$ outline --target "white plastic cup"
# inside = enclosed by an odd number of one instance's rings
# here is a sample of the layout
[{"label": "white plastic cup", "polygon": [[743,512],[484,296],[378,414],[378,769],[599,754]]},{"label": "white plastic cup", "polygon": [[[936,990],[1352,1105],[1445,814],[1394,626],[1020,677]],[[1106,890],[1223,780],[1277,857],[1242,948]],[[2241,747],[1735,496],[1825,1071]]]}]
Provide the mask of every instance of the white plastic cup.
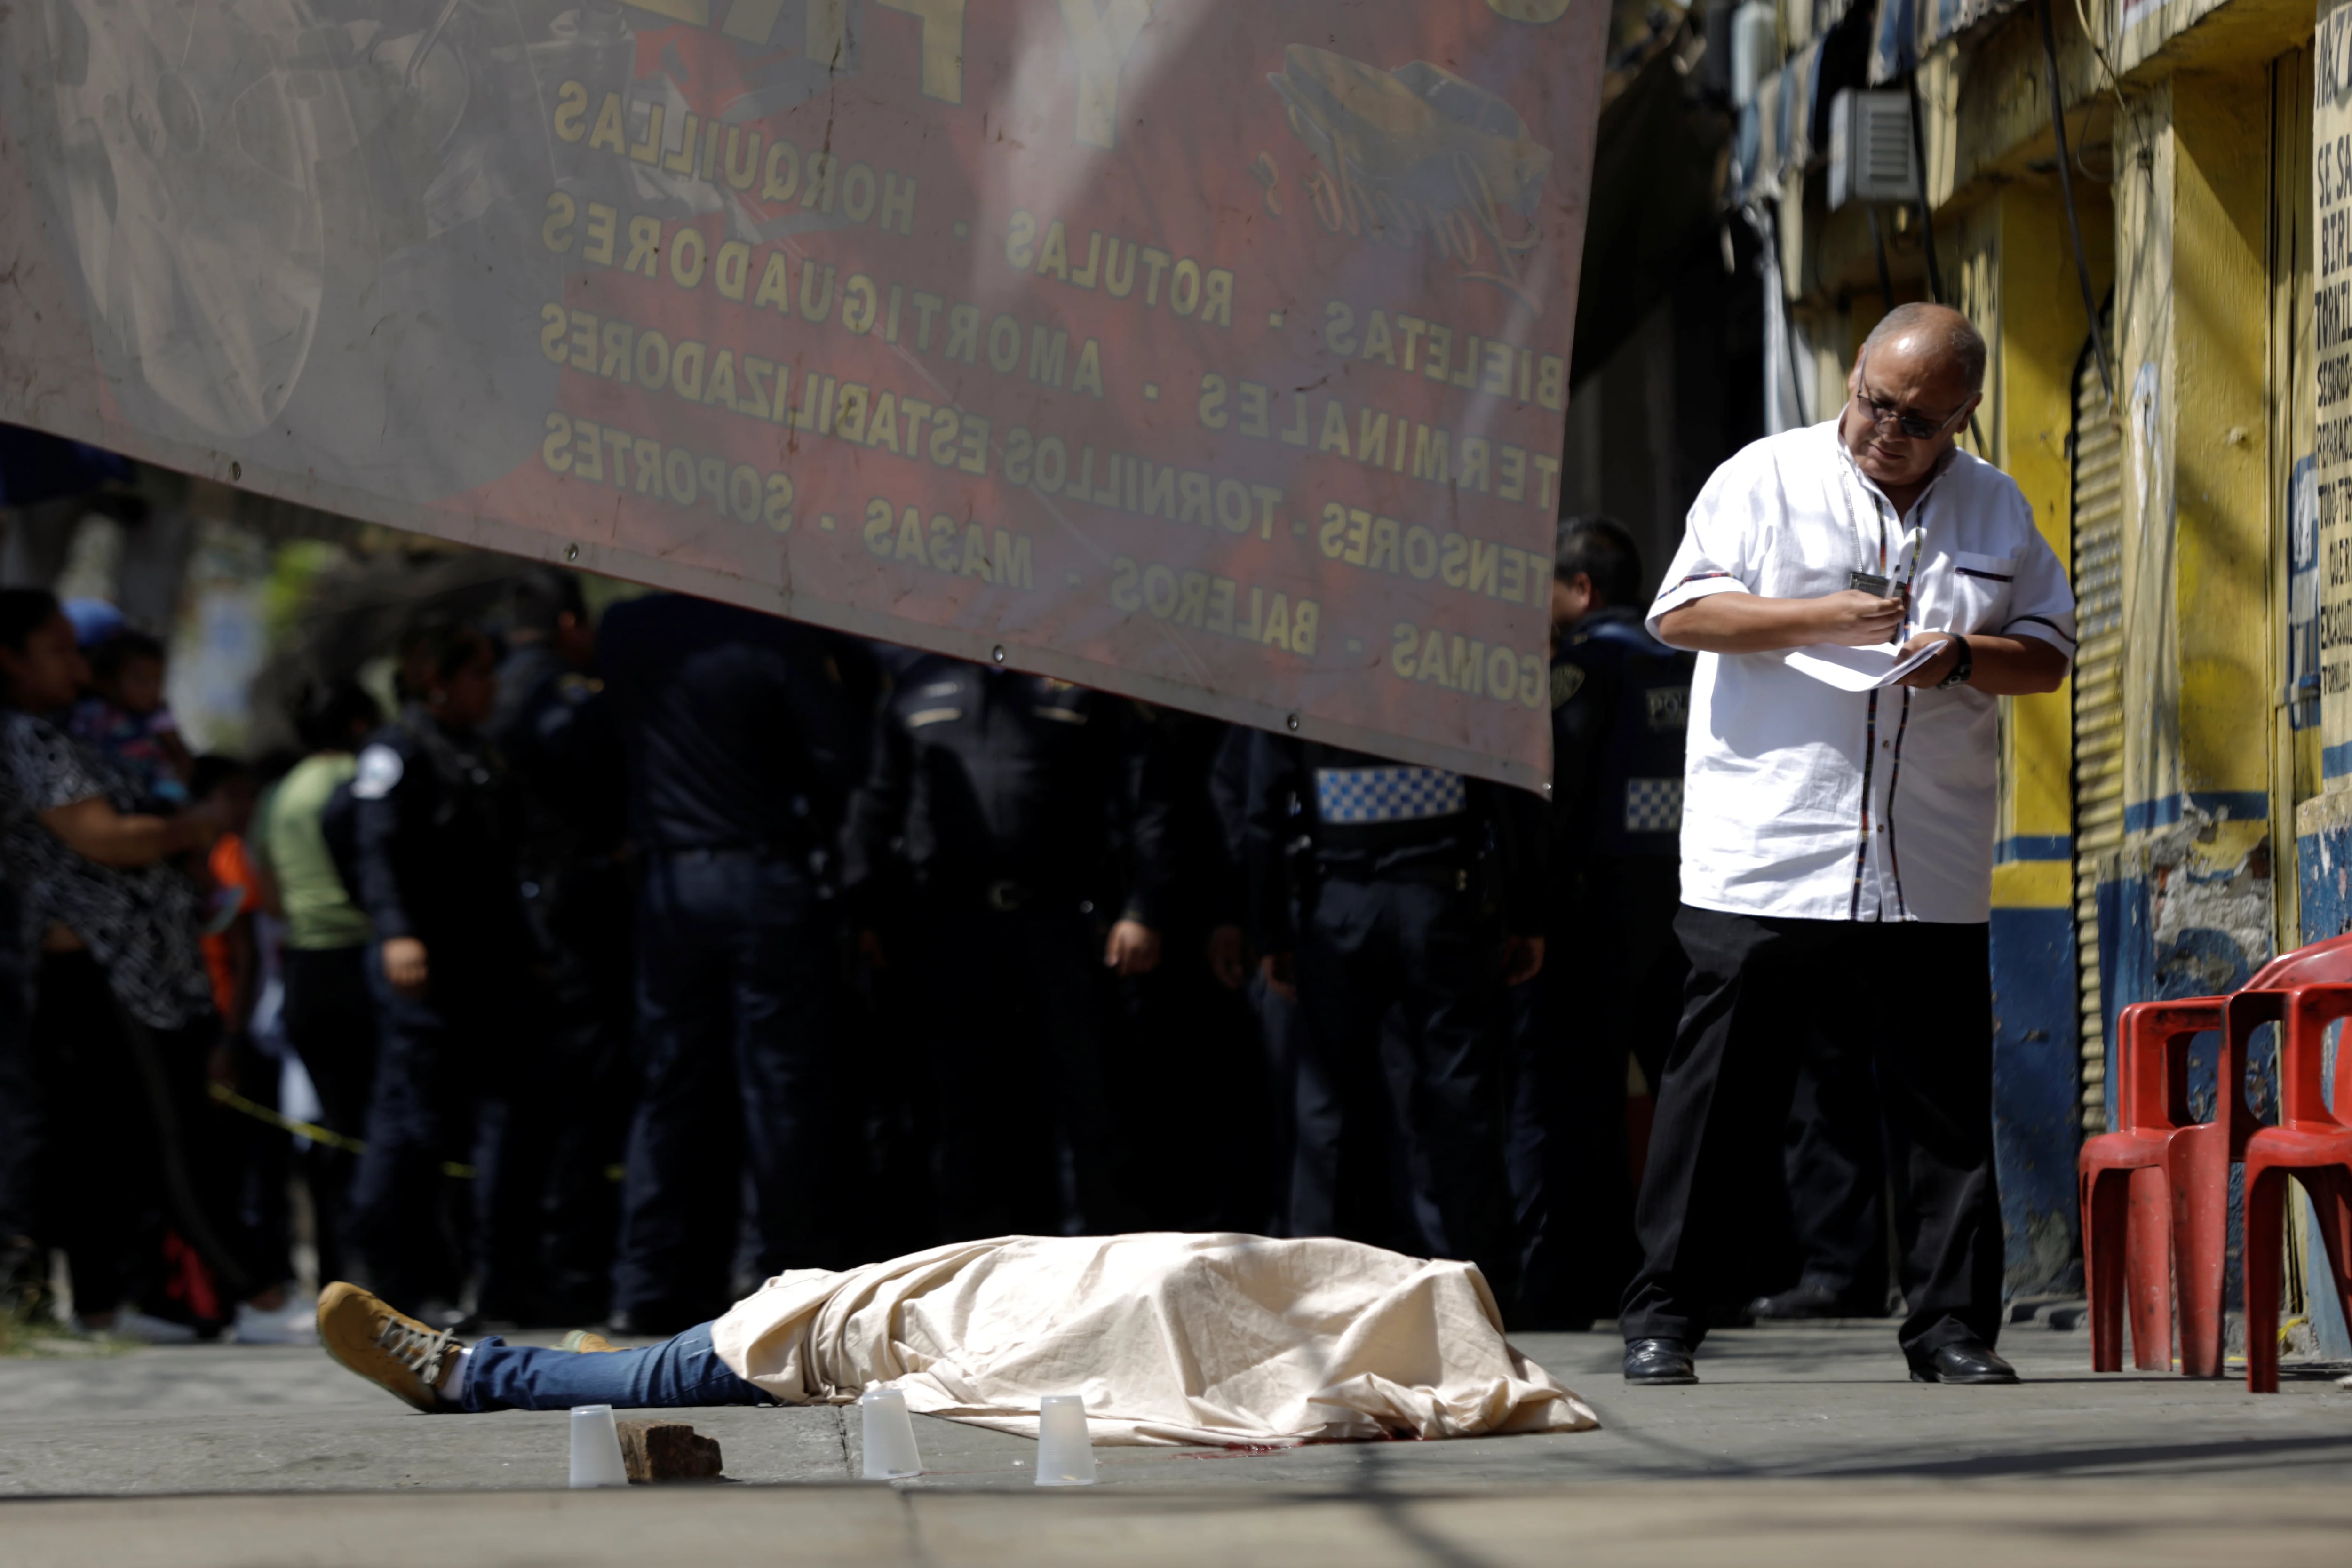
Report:
[{"label": "white plastic cup", "polygon": [[863,1415],[863,1478],[870,1481],[912,1478],[920,1474],[922,1467],[904,1393],[897,1388],[880,1387],[866,1391],[858,1400]]},{"label": "white plastic cup", "polygon": [[569,1487],[574,1489],[625,1487],[628,1484],[612,1405],[599,1405],[572,1408]]},{"label": "white plastic cup", "polygon": [[1096,1467],[1082,1395],[1073,1394],[1043,1396],[1039,1413],[1039,1445],[1035,1478],[1037,1486],[1088,1486],[1096,1483]]}]

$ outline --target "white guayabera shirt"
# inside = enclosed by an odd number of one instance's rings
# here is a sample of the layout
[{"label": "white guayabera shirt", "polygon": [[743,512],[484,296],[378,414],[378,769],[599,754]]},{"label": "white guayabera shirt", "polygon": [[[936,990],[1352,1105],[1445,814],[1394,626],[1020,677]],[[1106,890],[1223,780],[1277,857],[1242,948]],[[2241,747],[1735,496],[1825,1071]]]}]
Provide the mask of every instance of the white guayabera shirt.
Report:
[{"label": "white guayabera shirt", "polygon": [[[1988,919],[1995,815],[1996,700],[1970,688],[1846,692],[1794,669],[1778,654],[1700,654],[1691,698],[1682,837],[1682,900],[1701,908],[1779,918],[1982,922]],[[2065,572],[2034,526],[2029,503],[2007,474],[1957,448],[1905,519],[1853,462],[1832,421],[1756,441],[1717,469],[1691,510],[1682,544],[1647,617],[1653,634],[1665,613],[1712,593],[1743,592],[1773,598],[1813,598],[1844,590],[1857,570],[1910,585],[1910,611],[1895,643],[1926,629],[2039,638],[2073,656],[2074,599]]]}]

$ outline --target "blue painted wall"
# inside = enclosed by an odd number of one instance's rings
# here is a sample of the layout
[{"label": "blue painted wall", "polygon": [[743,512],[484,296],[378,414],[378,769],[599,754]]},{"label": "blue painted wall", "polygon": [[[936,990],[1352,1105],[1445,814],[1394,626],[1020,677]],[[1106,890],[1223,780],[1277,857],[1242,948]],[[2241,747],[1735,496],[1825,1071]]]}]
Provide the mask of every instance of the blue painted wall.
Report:
[{"label": "blue painted wall", "polygon": [[2079,1136],[2074,941],[2071,910],[2064,908],[1994,908],[1990,920],[1994,1008],[1993,1089],[1997,1163],[2005,1237],[2006,1282],[2009,1294],[2047,1294],[2080,1289],[2081,1270],[2075,1173]]},{"label": "blue painted wall", "polygon": [[[2325,810],[2310,813],[2319,830],[2298,836],[2296,845],[2302,938],[2307,944],[2352,931],[2352,825],[2340,821],[2341,812]],[[2305,1236],[2305,1295],[2320,1355],[2333,1359],[2352,1359],[2352,1331],[2341,1312],[2329,1308],[2335,1294],[2315,1219]],[[2344,1045],[2340,1036],[2334,1048],[2340,1051]]]}]

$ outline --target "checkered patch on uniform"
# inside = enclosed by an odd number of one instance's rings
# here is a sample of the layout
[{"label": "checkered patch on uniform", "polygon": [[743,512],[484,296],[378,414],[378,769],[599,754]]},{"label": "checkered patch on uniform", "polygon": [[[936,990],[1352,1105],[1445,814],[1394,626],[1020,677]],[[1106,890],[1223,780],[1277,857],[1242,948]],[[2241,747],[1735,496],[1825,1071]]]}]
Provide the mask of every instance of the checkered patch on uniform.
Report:
[{"label": "checkered patch on uniform", "polygon": [[1329,824],[1369,824],[1442,817],[1461,813],[1467,803],[1464,777],[1447,771],[1413,767],[1316,770],[1317,808],[1321,820]]},{"label": "checkered patch on uniform", "polygon": [[1626,782],[1624,829],[1629,832],[1679,832],[1683,811],[1684,780],[1679,777],[1663,778],[1631,778]]}]

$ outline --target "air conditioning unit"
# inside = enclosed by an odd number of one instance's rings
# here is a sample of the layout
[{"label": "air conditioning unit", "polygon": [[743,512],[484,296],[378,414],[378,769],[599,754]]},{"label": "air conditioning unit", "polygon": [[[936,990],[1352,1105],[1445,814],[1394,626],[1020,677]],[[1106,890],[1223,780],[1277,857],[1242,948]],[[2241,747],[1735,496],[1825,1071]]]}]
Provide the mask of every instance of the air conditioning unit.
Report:
[{"label": "air conditioning unit", "polygon": [[1906,92],[1845,89],[1835,94],[1831,106],[1828,205],[1833,210],[1853,202],[1916,203],[1922,195],[1913,147],[1910,101]]}]

